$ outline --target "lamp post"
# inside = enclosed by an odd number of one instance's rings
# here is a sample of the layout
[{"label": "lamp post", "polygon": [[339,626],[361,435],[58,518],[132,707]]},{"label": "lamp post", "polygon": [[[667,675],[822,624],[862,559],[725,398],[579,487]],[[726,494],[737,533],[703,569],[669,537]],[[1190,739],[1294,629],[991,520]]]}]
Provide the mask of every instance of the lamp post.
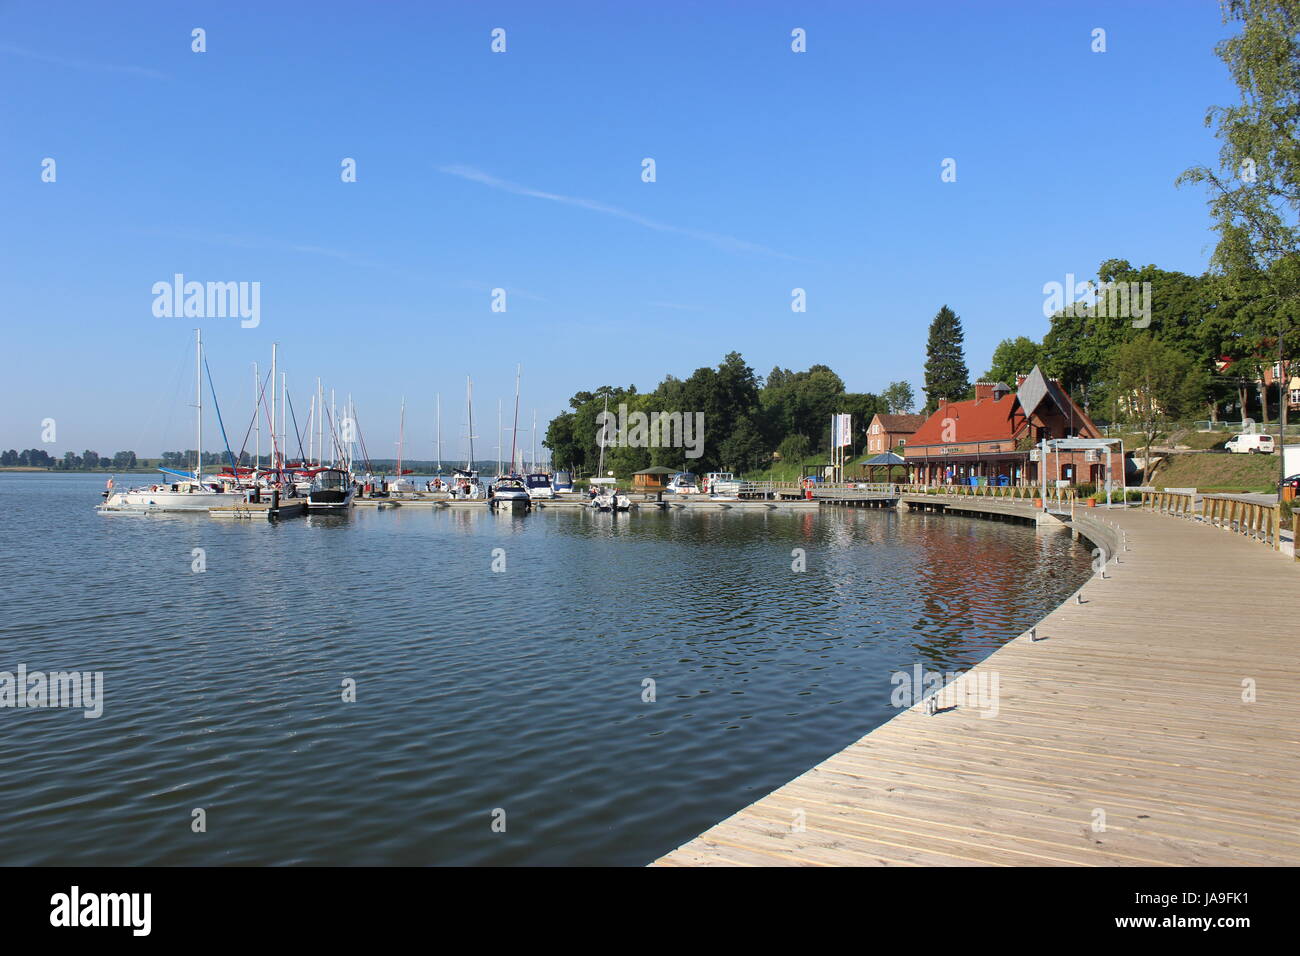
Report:
[{"label": "lamp post", "polygon": [[1285,455],[1289,397],[1289,373],[1285,359],[1284,342],[1285,325],[1279,325],[1278,352],[1280,423],[1279,450],[1279,471],[1278,500],[1281,504],[1283,484],[1287,476],[1286,469]]},{"label": "lamp post", "polygon": [[1040,472],[1041,494],[1042,507],[1045,512],[1047,509],[1047,474],[1048,452],[1048,443],[1045,436],[1041,442],[1039,467]]}]

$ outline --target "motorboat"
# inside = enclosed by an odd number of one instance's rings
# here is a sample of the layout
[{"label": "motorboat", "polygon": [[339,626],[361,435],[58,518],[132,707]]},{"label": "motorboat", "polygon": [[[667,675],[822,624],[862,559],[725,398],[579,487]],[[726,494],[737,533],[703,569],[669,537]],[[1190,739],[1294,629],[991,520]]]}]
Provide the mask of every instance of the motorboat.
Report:
[{"label": "motorboat", "polygon": [[532,473],[525,476],[524,480],[531,498],[535,500],[542,499],[552,499],[556,498],[556,491],[552,485],[550,475],[543,473]]},{"label": "motorboat", "polygon": [[690,494],[699,494],[700,490],[696,482],[696,476],[689,472],[678,472],[671,477],[664,489],[665,493],[685,495]]},{"label": "motorboat", "polygon": [[490,507],[494,510],[527,511],[531,509],[532,501],[529,489],[524,479],[518,476],[506,476],[496,480],[489,490],[488,495]]},{"label": "motorboat", "polygon": [[574,491],[573,477],[571,471],[556,471],[551,482],[555,494],[570,493]]},{"label": "motorboat", "polygon": [[715,472],[707,474],[702,487],[703,493],[718,497],[736,498],[740,491],[742,483],[734,477],[733,473],[727,472]]},{"label": "motorboat", "polygon": [[308,493],[308,511],[344,511],[351,507],[355,493],[355,485],[350,474],[345,469],[331,468],[323,468],[318,471]]},{"label": "motorboat", "polygon": [[593,492],[589,506],[598,511],[629,511],[631,506],[631,500],[627,495],[620,493],[613,478],[591,478],[590,483]]},{"label": "motorboat", "polygon": [[417,486],[412,480],[406,477],[398,477],[393,480],[388,482],[388,490],[390,494],[410,494],[417,492]]}]

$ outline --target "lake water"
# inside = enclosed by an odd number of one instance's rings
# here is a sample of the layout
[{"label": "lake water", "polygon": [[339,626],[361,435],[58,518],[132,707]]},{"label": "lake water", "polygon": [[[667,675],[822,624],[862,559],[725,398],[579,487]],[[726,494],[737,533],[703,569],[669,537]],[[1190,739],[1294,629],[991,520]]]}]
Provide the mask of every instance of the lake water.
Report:
[{"label": "lake water", "polygon": [[[981,520],[858,509],[824,509],[817,514],[637,512],[616,516],[556,508],[523,515],[409,507],[267,523],[211,520],[205,516],[107,517],[95,514],[103,477],[7,472],[0,479],[6,509],[0,556],[0,671],[103,671],[103,715],[85,720],[80,710],[0,709],[0,860],[13,864],[645,864],[799,774],[892,717],[890,675],[919,663],[941,672],[969,668],[1062,602],[1089,574],[1089,557],[1067,534]],[[791,571],[794,548],[806,551],[807,571]],[[193,809],[206,812],[206,833],[192,832]],[[356,702],[342,701],[344,679],[356,680]],[[206,571],[193,573],[194,548],[205,550]],[[503,549],[506,570],[492,572],[494,549]],[[656,701],[642,700],[645,679],[654,680]],[[492,829],[497,810],[504,812],[505,832]]]}]

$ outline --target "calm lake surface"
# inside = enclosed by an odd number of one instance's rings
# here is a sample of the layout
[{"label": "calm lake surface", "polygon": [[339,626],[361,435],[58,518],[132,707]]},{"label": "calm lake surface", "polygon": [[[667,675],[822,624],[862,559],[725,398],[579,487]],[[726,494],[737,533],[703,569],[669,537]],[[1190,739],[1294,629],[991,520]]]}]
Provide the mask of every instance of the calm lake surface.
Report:
[{"label": "calm lake surface", "polygon": [[[11,472],[0,477],[6,507],[0,551],[0,671],[104,671],[104,715],[86,720],[80,710],[0,709],[0,861],[12,864],[645,864],[799,774],[892,717],[890,675],[918,663],[942,672],[969,668],[1062,602],[1089,574],[1089,557],[1067,534],[983,520],[828,508],[814,515],[639,512],[617,516],[551,508],[520,516],[409,507],[267,523],[211,520],[205,516],[107,517],[94,513],[104,477]],[[807,572],[791,571],[793,548],[806,549]],[[207,833],[191,832],[193,809],[206,810]],[[206,572],[192,572],[193,548],[205,549]],[[346,678],[356,680],[356,702],[341,701]],[[646,677],[656,682],[656,702],[641,700]],[[497,547],[505,550],[505,573],[490,570]],[[506,832],[491,829],[496,808],[505,811]]]}]

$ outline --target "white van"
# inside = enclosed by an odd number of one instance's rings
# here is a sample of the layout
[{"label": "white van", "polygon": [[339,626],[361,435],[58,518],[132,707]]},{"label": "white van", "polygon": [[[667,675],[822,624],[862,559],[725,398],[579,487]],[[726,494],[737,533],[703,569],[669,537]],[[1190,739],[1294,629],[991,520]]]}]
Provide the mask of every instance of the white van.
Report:
[{"label": "white van", "polygon": [[1274,450],[1274,437],[1269,434],[1256,434],[1243,433],[1234,436],[1225,443],[1225,449],[1234,453],[1255,453],[1272,454]]}]

